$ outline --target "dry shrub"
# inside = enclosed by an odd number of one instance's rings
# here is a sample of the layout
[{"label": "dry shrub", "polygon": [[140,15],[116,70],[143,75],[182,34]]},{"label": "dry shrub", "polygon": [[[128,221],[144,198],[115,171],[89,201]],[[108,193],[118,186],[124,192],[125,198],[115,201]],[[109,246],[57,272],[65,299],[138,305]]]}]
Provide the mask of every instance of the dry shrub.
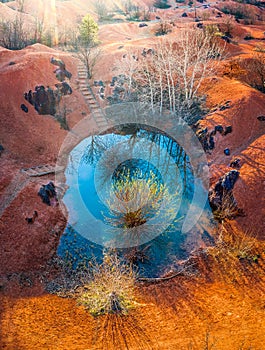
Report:
[{"label": "dry shrub", "polygon": [[92,269],[92,280],[83,287],[77,302],[86,308],[93,316],[97,316],[105,314],[127,314],[129,310],[135,305],[134,298],[134,288],[136,279],[136,275],[131,266],[120,260],[116,254],[112,252],[108,252],[104,254],[103,261],[101,265],[96,262],[94,262]]},{"label": "dry shrub", "polygon": [[224,221],[233,219],[238,216],[243,216],[244,214],[242,209],[238,208],[236,200],[235,200],[231,191],[224,193],[220,204],[217,209],[213,211],[214,218],[220,222],[224,222]]},{"label": "dry shrub", "polygon": [[258,251],[258,244],[257,240],[251,231],[243,232],[236,232],[232,229],[230,225],[222,223],[220,226],[219,235],[216,246],[212,248],[209,248],[209,252],[211,252],[211,255],[218,256],[225,256],[229,261],[234,260],[248,259],[249,260],[256,261],[259,256]]}]

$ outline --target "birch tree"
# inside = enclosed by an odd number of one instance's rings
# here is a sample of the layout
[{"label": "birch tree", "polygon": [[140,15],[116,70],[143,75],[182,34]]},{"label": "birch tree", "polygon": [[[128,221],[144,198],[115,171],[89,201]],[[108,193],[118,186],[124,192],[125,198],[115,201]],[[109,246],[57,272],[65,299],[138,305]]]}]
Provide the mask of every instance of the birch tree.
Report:
[{"label": "birch tree", "polygon": [[[137,67],[130,71],[130,80],[134,79],[135,83],[139,102],[150,108],[153,111],[158,109],[161,114],[165,109],[184,119],[189,123],[193,124],[200,113],[202,98],[200,92],[200,88],[204,79],[214,74],[222,55],[224,48],[213,34],[197,29],[182,30],[177,39],[173,40],[162,39],[155,47],[152,53],[148,55],[144,55],[137,63]],[[128,69],[124,69],[124,73],[128,72]]]}]

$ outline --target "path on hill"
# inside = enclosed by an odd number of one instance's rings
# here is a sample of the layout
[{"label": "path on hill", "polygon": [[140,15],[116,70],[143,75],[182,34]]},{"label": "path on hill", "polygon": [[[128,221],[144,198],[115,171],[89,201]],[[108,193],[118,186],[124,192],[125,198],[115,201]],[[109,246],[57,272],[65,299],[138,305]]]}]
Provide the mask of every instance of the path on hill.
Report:
[{"label": "path on hill", "polygon": [[81,61],[78,66],[78,77],[80,90],[88,106],[92,116],[96,123],[99,129],[107,129],[110,125],[104,114],[104,113],[97,100],[92,90],[87,77],[87,71],[83,63]]},{"label": "path on hill", "polygon": [[1,196],[0,197],[0,218],[1,218],[5,210],[30,181],[30,179],[27,175],[22,173],[19,170],[15,175],[12,180],[9,184],[4,190]]},{"label": "path on hill", "polygon": [[6,209],[13,201],[18,195],[29,183],[37,180],[37,178],[46,175],[53,174],[57,171],[62,171],[64,167],[57,168],[52,165],[42,165],[36,166],[30,168],[26,168],[22,169],[16,173],[12,180],[9,184],[4,190],[0,198],[0,219]]},{"label": "path on hill", "polygon": [[[41,165],[22,169],[15,174],[12,180],[0,196],[0,219],[6,209],[13,201],[24,188],[31,182],[35,181],[38,177],[46,175],[53,174],[57,171],[63,170],[63,166],[61,170],[56,168],[52,165]],[[78,77],[80,90],[88,106],[92,116],[99,130],[109,129],[110,125],[104,114],[104,113],[97,100],[89,84],[87,76],[87,72],[85,66],[80,62],[78,66]],[[79,140],[79,137],[76,138]]]}]

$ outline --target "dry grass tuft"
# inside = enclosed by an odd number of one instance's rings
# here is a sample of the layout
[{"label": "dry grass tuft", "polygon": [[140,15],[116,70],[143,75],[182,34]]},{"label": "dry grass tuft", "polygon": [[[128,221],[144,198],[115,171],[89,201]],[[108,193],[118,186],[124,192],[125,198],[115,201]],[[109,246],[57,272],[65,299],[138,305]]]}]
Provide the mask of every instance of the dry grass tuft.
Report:
[{"label": "dry grass tuft", "polygon": [[96,262],[94,262],[92,269],[92,280],[83,287],[77,302],[86,308],[93,316],[97,316],[105,314],[127,314],[129,310],[135,305],[134,298],[134,288],[136,279],[136,275],[131,266],[120,260],[116,254],[111,252],[112,253],[105,253],[103,261],[101,265]]}]

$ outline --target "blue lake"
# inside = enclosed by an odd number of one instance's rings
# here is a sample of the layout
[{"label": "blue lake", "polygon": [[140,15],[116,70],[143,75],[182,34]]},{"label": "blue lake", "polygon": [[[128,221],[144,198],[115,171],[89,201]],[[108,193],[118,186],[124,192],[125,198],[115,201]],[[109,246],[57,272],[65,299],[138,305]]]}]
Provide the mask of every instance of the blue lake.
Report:
[{"label": "blue lake", "polygon": [[[71,263],[72,267],[76,268],[79,264],[86,264],[92,257],[96,257],[100,262],[105,247],[114,247],[119,254],[124,256],[134,249],[144,252],[146,258],[137,262],[140,274],[146,276],[159,276],[175,266],[179,260],[187,259],[191,251],[185,246],[189,233],[182,233],[182,226],[194,194],[194,177],[189,158],[183,149],[173,140],[164,134],[159,134],[155,130],[135,129],[131,131],[127,129],[118,132],[88,137],[75,147],[71,153],[65,175],[68,188],[63,200],[69,214],[68,225],[60,241],[58,248],[58,254]],[[152,177],[155,183],[168,188],[170,200],[165,200],[158,204],[157,211],[148,216],[145,225],[134,228],[141,236],[138,241],[127,240],[123,228],[112,223],[113,215],[113,206],[119,209],[125,204],[119,202],[114,194],[115,184],[125,174],[138,180],[141,185]],[[136,193],[132,207],[136,206],[137,201],[147,201],[149,189],[147,185],[146,198],[139,199]],[[211,217],[211,212],[208,206],[204,210],[204,220]]]}]

